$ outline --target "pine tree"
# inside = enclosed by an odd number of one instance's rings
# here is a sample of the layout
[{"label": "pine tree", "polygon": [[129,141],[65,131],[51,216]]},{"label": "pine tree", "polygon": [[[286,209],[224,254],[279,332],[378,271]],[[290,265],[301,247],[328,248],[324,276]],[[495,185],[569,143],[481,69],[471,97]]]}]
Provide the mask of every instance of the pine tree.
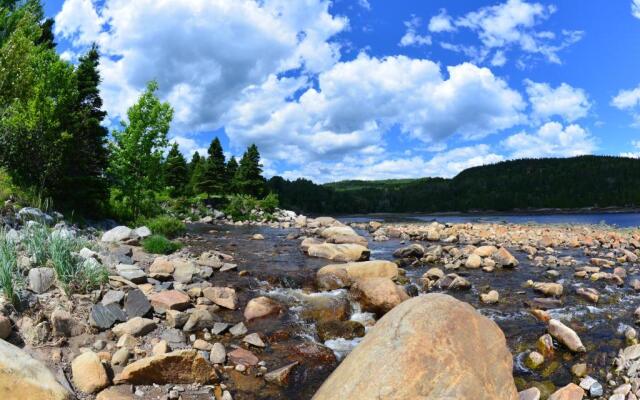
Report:
[{"label": "pine tree", "polygon": [[226,165],[226,180],[228,187],[227,192],[231,193],[235,193],[237,189],[235,186],[235,178],[238,168],[238,164],[235,156],[232,156]]},{"label": "pine tree", "polygon": [[171,148],[167,156],[165,163],[165,184],[171,188],[171,194],[174,196],[179,196],[184,194],[188,179],[188,167],[185,159],[181,152],[179,151],[177,143],[174,143]]},{"label": "pine tree", "polygon": [[262,167],[260,163],[260,155],[256,145],[252,144],[248,148],[240,161],[236,175],[235,183],[239,192],[243,194],[247,194],[256,197],[261,197],[265,191],[265,180],[262,176]]},{"label": "pine tree", "polygon": [[203,174],[198,186],[199,186],[201,192],[209,194],[221,194],[225,192],[226,169],[225,158],[221,144],[217,136],[211,143],[208,152],[208,157],[205,164]]}]

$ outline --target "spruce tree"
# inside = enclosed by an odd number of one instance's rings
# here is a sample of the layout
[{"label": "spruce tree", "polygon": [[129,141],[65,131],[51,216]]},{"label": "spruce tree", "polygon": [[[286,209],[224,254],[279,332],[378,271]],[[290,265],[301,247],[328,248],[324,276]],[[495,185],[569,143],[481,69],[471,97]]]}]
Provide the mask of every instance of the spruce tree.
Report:
[{"label": "spruce tree", "polygon": [[179,196],[184,194],[188,179],[188,167],[185,158],[179,150],[177,143],[174,143],[171,148],[167,156],[165,163],[165,183],[170,189],[172,196]]},{"label": "spruce tree", "polygon": [[208,152],[208,157],[206,161],[202,177],[199,184],[201,191],[208,194],[221,194],[225,192],[226,169],[225,159],[220,141],[217,137],[211,142]]},{"label": "spruce tree", "polygon": [[205,159],[196,151],[192,157],[192,159],[189,165],[189,178],[188,189],[192,194],[197,195],[202,193],[200,185],[203,179],[203,176]]},{"label": "spruce tree", "polygon": [[248,148],[240,161],[236,175],[235,184],[239,192],[243,194],[247,194],[256,197],[261,197],[265,191],[265,180],[262,176],[262,167],[260,163],[260,155],[256,145],[252,144]]},{"label": "spruce tree", "polygon": [[226,165],[226,181],[229,193],[235,193],[237,189],[235,186],[235,178],[238,168],[238,164],[236,158],[232,156]]}]

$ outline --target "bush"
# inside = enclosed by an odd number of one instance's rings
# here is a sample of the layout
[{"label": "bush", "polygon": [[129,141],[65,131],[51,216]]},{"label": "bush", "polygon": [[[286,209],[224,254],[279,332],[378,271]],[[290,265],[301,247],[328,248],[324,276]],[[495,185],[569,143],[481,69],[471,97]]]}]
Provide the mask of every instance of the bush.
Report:
[{"label": "bush", "polygon": [[264,199],[260,200],[258,205],[261,210],[267,213],[271,213],[275,212],[279,205],[279,200],[277,194],[270,192]]},{"label": "bush", "polygon": [[15,244],[7,238],[4,230],[0,230],[0,285],[4,295],[7,300],[16,305],[18,299],[17,292],[17,283],[18,279],[17,268],[17,258],[15,248]]},{"label": "bush", "polygon": [[170,254],[180,249],[183,246],[179,243],[173,242],[168,239],[164,236],[156,234],[144,239],[142,242],[143,247],[146,252],[154,254]]},{"label": "bush", "polygon": [[142,220],[140,225],[144,225],[148,227],[153,234],[162,235],[170,238],[174,238],[183,234],[186,232],[186,226],[180,219],[166,215],[160,216],[144,220]]},{"label": "bush", "polygon": [[277,209],[279,202],[276,194],[271,193],[261,200],[260,200],[248,195],[233,195],[229,197],[229,202],[225,210],[226,214],[231,216],[235,220],[254,220],[259,218],[251,213],[254,210],[260,210],[265,213],[264,217],[270,219],[273,212]]}]

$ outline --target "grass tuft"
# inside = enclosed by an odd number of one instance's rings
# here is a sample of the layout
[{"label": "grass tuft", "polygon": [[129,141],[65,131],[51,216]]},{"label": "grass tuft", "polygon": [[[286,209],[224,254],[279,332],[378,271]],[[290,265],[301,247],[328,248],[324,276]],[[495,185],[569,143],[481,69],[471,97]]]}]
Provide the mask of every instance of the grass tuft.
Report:
[{"label": "grass tuft", "polygon": [[186,225],[182,221],[177,218],[166,215],[151,218],[144,221],[143,222],[151,231],[153,234],[162,235],[168,238],[174,238],[183,234],[186,232]]},{"label": "grass tuft", "polygon": [[18,274],[17,273],[17,257],[14,243],[6,237],[6,233],[4,230],[0,230],[0,285],[5,298],[13,304],[17,304],[18,300],[17,289]]},{"label": "grass tuft", "polygon": [[164,236],[160,235],[153,235],[149,237],[144,239],[142,243],[143,247],[146,252],[154,254],[170,254],[180,249],[183,246],[179,243],[173,242],[168,239]]}]

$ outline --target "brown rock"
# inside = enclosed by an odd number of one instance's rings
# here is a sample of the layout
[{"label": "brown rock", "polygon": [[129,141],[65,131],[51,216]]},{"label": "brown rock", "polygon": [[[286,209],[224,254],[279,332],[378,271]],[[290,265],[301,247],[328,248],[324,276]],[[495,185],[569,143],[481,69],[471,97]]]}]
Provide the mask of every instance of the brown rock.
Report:
[{"label": "brown rock", "polygon": [[141,336],[146,334],[152,331],[156,328],[156,324],[153,320],[140,317],[135,317],[124,323],[118,324],[112,329],[113,333],[120,337],[121,336],[127,333],[133,336]]},{"label": "brown rock", "polygon": [[176,290],[167,290],[150,295],[149,299],[154,309],[163,310],[183,310],[189,307],[190,303],[190,299],[188,295],[180,291]]},{"label": "brown rock", "polygon": [[512,376],[512,359],[503,334],[495,323],[478,313],[469,305],[444,294],[429,294],[413,298],[401,304],[381,318],[365,337],[324,383],[315,395],[314,400],[348,399],[353,400],[382,398],[386,400],[431,399],[517,400],[518,396]]},{"label": "brown rock", "polygon": [[265,374],[264,377],[266,381],[280,386],[287,386],[289,376],[294,367],[299,363],[295,362],[290,364],[272,371]]},{"label": "brown rock", "polygon": [[559,341],[572,351],[577,352],[585,352],[586,350],[579,337],[574,330],[568,327],[558,320],[554,319],[550,319],[548,326],[548,329],[550,334]]},{"label": "brown rock", "polygon": [[532,287],[535,290],[544,294],[548,296],[555,296],[557,297],[562,295],[563,291],[563,285],[558,283],[540,282],[534,282]]},{"label": "brown rock", "polygon": [[370,250],[362,245],[356,244],[341,244],[323,243],[321,244],[313,244],[309,246],[307,251],[309,256],[323,258],[334,261],[344,262],[369,260]]},{"label": "brown rock", "polygon": [[599,293],[596,289],[592,288],[585,288],[581,287],[576,290],[576,293],[581,297],[588,301],[589,301],[593,303],[597,303],[599,299]]},{"label": "brown rock", "polygon": [[363,310],[376,313],[382,315],[409,298],[405,291],[402,287],[397,285],[390,278],[367,278],[358,280],[351,286],[351,294],[361,305]]},{"label": "brown rock", "polygon": [[237,365],[254,366],[258,364],[259,360],[251,351],[246,350],[242,348],[237,348],[230,352],[226,354],[229,361]]},{"label": "brown rock", "polygon": [[133,394],[133,389],[131,385],[119,385],[110,387],[102,391],[96,396],[96,400],[135,400],[140,399]]},{"label": "brown rock", "polygon": [[94,393],[108,386],[110,382],[106,371],[98,355],[90,351],[81,354],[74,359],[71,366],[72,372],[73,382],[76,388],[85,393]]},{"label": "brown rock", "polygon": [[519,263],[515,257],[504,247],[500,247],[497,252],[492,255],[493,260],[499,265],[506,267],[516,267]]},{"label": "brown rock", "polygon": [[364,278],[385,278],[396,279],[398,275],[398,268],[396,264],[392,262],[383,260],[372,260],[374,261],[357,262],[353,262],[342,264],[330,264],[320,269],[316,274],[316,281],[319,288],[323,290],[332,290],[351,286],[356,280]]},{"label": "brown rock", "polygon": [[575,384],[571,383],[553,393],[547,400],[582,400],[585,394],[584,390]]},{"label": "brown rock", "polygon": [[11,320],[7,317],[3,315],[0,314],[0,339],[5,339],[9,337],[11,333],[12,329],[12,325]]},{"label": "brown rock", "polygon": [[268,316],[279,314],[282,312],[284,307],[276,301],[270,298],[263,296],[251,299],[247,304],[244,311],[244,316],[247,321]]},{"label": "brown rock", "polygon": [[214,303],[222,307],[234,310],[237,306],[237,298],[235,290],[233,288],[223,287],[208,287],[203,289],[203,295]]},{"label": "brown rock", "polygon": [[195,350],[180,350],[172,352],[144,358],[130,364],[115,378],[114,383],[121,383],[125,382],[138,385],[181,383],[187,384],[194,383],[204,384],[215,380],[217,376],[212,366]]}]

